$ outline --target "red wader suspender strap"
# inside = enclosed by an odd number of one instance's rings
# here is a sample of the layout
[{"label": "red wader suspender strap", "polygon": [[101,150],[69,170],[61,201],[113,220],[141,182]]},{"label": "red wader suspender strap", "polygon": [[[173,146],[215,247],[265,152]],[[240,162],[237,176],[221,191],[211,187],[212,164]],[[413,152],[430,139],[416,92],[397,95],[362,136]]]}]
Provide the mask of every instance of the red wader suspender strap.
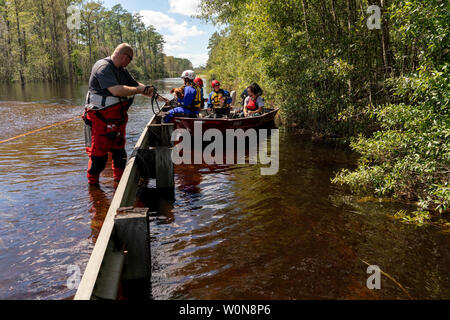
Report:
[{"label": "red wader suspender strap", "polygon": [[[124,124],[126,115],[125,114],[128,110],[132,103],[132,98],[131,100],[123,101],[117,104],[113,105],[101,110],[96,110],[95,112],[95,116],[99,118],[102,121],[106,123],[113,122],[117,122],[120,124]],[[120,109],[121,117],[120,119],[106,119],[103,115],[101,111],[104,110],[115,107],[119,105],[123,107]]]}]

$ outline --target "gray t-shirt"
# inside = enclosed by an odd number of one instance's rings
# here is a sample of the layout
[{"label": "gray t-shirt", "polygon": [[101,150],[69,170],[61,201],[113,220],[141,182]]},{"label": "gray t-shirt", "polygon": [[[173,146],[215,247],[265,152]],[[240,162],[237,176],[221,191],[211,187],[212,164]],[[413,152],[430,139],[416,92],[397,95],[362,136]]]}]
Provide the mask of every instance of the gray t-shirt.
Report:
[{"label": "gray t-shirt", "polygon": [[117,68],[112,62],[111,58],[107,57],[96,62],[93,66],[89,82],[89,92],[102,96],[113,96],[107,89],[114,86],[119,85],[125,85],[133,87],[137,87],[139,85],[137,81],[133,78],[125,68]]}]

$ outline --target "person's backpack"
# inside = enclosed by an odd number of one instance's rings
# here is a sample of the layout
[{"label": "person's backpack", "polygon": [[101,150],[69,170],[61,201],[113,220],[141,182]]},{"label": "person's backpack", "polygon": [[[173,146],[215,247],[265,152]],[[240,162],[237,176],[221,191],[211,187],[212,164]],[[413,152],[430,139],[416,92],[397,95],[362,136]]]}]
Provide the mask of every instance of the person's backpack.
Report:
[{"label": "person's backpack", "polygon": [[241,105],[244,106],[245,101],[248,96],[248,90],[246,89],[242,92],[241,97]]}]

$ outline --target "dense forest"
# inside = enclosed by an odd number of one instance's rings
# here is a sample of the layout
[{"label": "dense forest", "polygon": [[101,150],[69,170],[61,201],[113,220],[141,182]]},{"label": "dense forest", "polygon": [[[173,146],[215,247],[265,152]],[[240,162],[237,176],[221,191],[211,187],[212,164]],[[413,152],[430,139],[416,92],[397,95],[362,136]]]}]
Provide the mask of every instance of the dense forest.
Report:
[{"label": "dense forest", "polygon": [[[100,2],[87,2],[64,0],[0,0],[0,51],[4,53],[0,63],[0,82],[20,81],[24,83],[30,81],[69,81],[87,78],[95,61],[110,55],[118,43],[127,42],[135,48],[135,60],[128,68],[136,78],[143,79],[160,78],[179,74],[186,69],[193,69],[190,60],[164,56],[163,51],[164,39],[152,26],[146,27],[138,14],[129,13],[119,4],[107,10]],[[73,3],[80,11],[78,16],[76,11],[68,9]]]},{"label": "dense forest", "polygon": [[[282,119],[284,123],[320,137],[344,139],[361,155],[358,168],[352,171],[345,170],[337,174],[333,181],[338,184],[349,185],[354,191],[418,202],[420,208],[416,214],[417,219],[429,218],[429,211],[448,212],[450,200],[450,170],[449,57],[449,32],[450,20],[448,0],[370,0],[243,0],[209,1],[203,0],[201,18],[222,26],[222,31],[214,34],[210,40],[207,77],[219,79],[228,86],[241,90],[255,80],[265,89],[265,99],[282,108]],[[377,8],[380,14],[377,20]]]}]

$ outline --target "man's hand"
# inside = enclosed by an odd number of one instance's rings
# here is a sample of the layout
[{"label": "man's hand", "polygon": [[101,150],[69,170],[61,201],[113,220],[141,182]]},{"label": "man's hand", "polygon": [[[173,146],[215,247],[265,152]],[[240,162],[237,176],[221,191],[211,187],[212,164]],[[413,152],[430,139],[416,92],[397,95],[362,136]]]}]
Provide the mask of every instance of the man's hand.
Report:
[{"label": "man's hand", "polygon": [[[154,87],[149,85],[148,86],[142,83],[138,83],[138,87],[136,87],[138,91],[138,94],[141,94],[148,97],[152,98],[154,93]],[[148,88],[147,90],[145,89]]]},{"label": "man's hand", "polygon": [[149,86],[143,86],[142,95],[150,98],[153,97],[153,91],[154,91],[153,87]]}]

